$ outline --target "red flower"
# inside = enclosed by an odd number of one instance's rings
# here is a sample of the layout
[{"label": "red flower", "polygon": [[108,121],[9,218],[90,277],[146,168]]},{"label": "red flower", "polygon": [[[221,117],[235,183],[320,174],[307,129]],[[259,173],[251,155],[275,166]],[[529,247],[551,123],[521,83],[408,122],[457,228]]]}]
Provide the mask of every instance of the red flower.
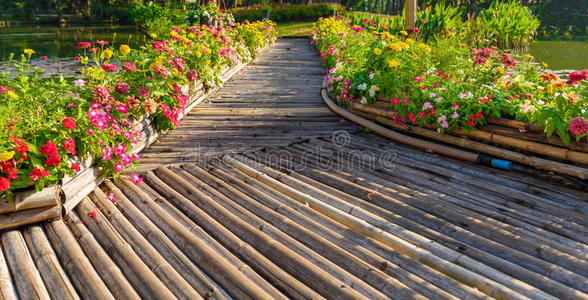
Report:
[{"label": "red flower", "polygon": [[74,155],[78,152],[75,149],[75,143],[73,139],[69,136],[68,137],[64,143],[64,146],[65,150],[73,155]]},{"label": "red flower", "polygon": [[66,129],[70,129],[72,130],[76,128],[76,124],[74,119],[70,117],[66,117],[68,118],[63,119],[62,123]]},{"label": "red flower", "polygon": [[61,159],[60,158],[58,155],[52,155],[50,156],[49,156],[45,163],[47,167],[48,166],[55,166],[60,164],[61,163]]},{"label": "red flower", "polygon": [[91,218],[96,218],[96,212],[97,206],[95,205],[92,211],[88,213],[88,216]]},{"label": "red flower", "polygon": [[414,28],[413,29],[414,34],[415,33],[419,33],[419,29],[416,27]]},{"label": "red flower", "polygon": [[78,48],[89,48],[91,47],[91,43],[89,42],[80,42],[77,44]]},{"label": "red flower", "polygon": [[569,80],[565,83],[568,85],[574,85],[579,83],[580,81],[588,79],[588,69],[585,69],[581,71],[575,71],[570,73],[567,78]]},{"label": "red flower", "polygon": [[45,56],[41,56],[40,58],[41,60],[45,60],[49,57]]},{"label": "red flower", "polygon": [[475,116],[477,118],[482,118],[483,116],[482,112],[478,112]]},{"label": "red flower", "polygon": [[81,169],[79,165],[75,163],[72,163],[70,167],[73,170],[77,172],[79,172]]},{"label": "red flower", "polygon": [[50,175],[50,172],[46,170],[40,169],[36,167],[35,167],[29,176],[33,181],[35,181],[43,177]]},{"label": "red flower", "polygon": [[435,115],[436,112],[435,109],[430,109],[429,114],[430,115],[432,116]]},{"label": "red flower", "polygon": [[186,78],[191,82],[195,81],[198,77],[198,75],[196,71],[194,70],[189,70],[186,74]]},{"label": "red flower", "polygon": [[116,66],[113,64],[104,64],[102,65],[102,69],[103,69],[108,72],[112,72],[116,71]]},{"label": "red flower", "polygon": [[0,192],[5,191],[10,188],[10,182],[7,178],[1,177],[0,178]]},{"label": "red flower", "polygon": [[39,148],[40,153],[46,155],[56,155],[57,153],[57,148],[55,144],[51,141],[47,141],[47,143],[43,146]]}]

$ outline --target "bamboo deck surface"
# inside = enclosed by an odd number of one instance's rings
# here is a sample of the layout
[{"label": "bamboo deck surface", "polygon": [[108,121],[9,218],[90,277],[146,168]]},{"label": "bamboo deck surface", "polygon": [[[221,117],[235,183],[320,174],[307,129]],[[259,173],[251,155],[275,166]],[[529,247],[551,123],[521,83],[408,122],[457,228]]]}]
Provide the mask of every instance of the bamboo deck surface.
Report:
[{"label": "bamboo deck surface", "polygon": [[[422,152],[361,131],[325,110],[319,95],[320,79],[307,81],[302,72],[321,74],[316,56],[306,40],[279,40],[254,64],[228,82],[210,104],[199,106],[187,117],[179,131],[168,134],[144,151],[143,181],[136,186],[123,176],[116,182],[106,181],[62,219],[1,232],[0,273],[0,297],[8,299],[240,299],[558,299],[588,299],[588,193],[552,184],[523,173],[505,172]],[[190,143],[202,141],[203,150],[188,159],[183,154]],[[295,94],[281,92],[278,84],[299,91]]]}]

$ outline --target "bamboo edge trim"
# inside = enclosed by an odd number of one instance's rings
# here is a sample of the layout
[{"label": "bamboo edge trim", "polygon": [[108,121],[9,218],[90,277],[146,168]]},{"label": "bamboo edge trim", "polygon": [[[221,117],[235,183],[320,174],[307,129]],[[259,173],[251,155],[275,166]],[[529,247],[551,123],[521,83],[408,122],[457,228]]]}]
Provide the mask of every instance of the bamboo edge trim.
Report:
[{"label": "bamboo edge trim", "polygon": [[[105,179],[100,169],[94,166],[94,159],[83,159],[83,169],[73,177],[64,177],[59,184],[46,187],[40,191],[28,190],[14,193],[13,201],[0,203],[0,230],[9,229],[33,223],[54,219],[60,219],[71,211]],[[133,150],[138,152],[155,142],[160,134],[154,123],[149,117],[145,115],[132,126],[140,128],[144,136],[140,142],[134,146]],[[190,110],[218,91],[223,86],[218,86],[206,91],[201,83],[190,87],[189,96],[197,98],[187,106],[185,112],[179,116],[180,120],[187,116]],[[256,61],[258,58],[247,63],[240,62],[234,66],[227,69],[219,76],[223,85],[247,65]],[[262,54],[273,43],[259,50],[258,57]]]},{"label": "bamboo edge trim", "polygon": [[[412,137],[389,129],[343,109],[333,102],[327,91],[325,77],[321,89],[321,95],[323,100],[332,111],[344,118],[360,125],[380,135],[412,146],[441,154],[450,157],[477,163],[479,155],[471,152]],[[486,144],[452,136],[452,140],[448,140],[444,135],[436,134],[440,136],[432,135],[426,137],[431,138],[480,152],[511,160],[523,164],[537,168],[573,176],[584,180],[588,179],[588,169],[576,166],[522,154]],[[421,132],[412,132],[422,136]],[[392,122],[384,124],[393,126]]]}]

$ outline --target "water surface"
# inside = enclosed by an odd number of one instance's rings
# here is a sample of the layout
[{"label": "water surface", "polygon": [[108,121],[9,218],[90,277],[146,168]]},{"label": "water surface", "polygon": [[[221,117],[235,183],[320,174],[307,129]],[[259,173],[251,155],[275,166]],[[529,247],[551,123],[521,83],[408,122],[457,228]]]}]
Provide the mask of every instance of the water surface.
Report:
[{"label": "water surface", "polygon": [[536,62],[544,62],[549,65],[549,69],[556,70],[569,70],[588,69],[588,41],[534,41],[524,53],[534,56]]},{"label": "water surface", "polygon": [[6,60],[11,52],[19,55],[24,49],[29,48],[36,51],[35,57],[46,56],[56,58],[74,57],[80,53],[76,47],[77,42],[86,41],[106,40],[112,42],[114,38],[114,45],[128,44],[133,48],[143,43],[144,37],[135,26],[99,25],[78,26],[80,25],[62,27],[54,25],[38,24],[40,25],[21,25],[5,27],[0,27],[0,60]]}]

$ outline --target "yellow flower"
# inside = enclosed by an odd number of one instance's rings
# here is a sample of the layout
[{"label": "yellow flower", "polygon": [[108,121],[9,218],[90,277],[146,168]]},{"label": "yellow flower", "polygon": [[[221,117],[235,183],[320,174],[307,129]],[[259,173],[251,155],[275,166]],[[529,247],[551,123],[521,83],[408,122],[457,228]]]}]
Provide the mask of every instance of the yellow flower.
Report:
[{"label": "yellow flower", "polygon": [[15,153],[14,151],[12,151],[8,152],[0,153],[0,161],[5,162],[3,161],[7,161],[11,159],[12,159]]},{"label": "yellow flower", "polygon": [[423,52],[429,53],[431,51],[429,46],[423,43],[421,43],[420,42],[419,47]]},{"label": "yellow flower", "polygon": [[85,73],[86,75],[90,74],[94,72],[94,67],[88,67],[87,69],[86,67]]},{"label": "yellow flower", "polygon": [[148,35],[150,36],[150,37],[154,39],[157,38],[157,34],[153,33],[152,33]]},{"label": "yellow flower", "polygon": [[177,35],[177,32],[173,30],[170,32],[172,36],[175,35]]},{"label": "yellow flower", "polygon": [[8,91],[7,94],[10,98],[14,99],[18,99],[19,97],[19,95],[12,91]]},{"label": "yellow flower", "polygon": [[195,55],[196,55],[197,58],[201,58],[202,56],[202,52],[200,51],[196,51]]},{"label": "yellow flower", "polygon": [[377,56],[381,55],[382,51],[382,50],[378,48],[374,48],[373,50],[374,54],[379,55]]},{"label": "yellow flower", "polygon": [[102,54],[105,59],[110,59],[112,57],[113,53],[110,49],[105,49]]},{"label": "yellow flower", "polygon": [[192,39],[196,36],[192,33],[190,33],[189,35],[188,33],[188,38]]},{"label": "yellow flower", "polygon": [[530,60],[534,60],[534,56],[530,55],[527,55],[527,58]]},{"label": "yellow flower", "polygon": [[131,48],[127,45],[124,44],[120,46],[119,51],[122,55],[126,55],[129,54],[131,49],[129,49]]},{"label": "yellow flower", "polygon": [[373,89],[374,92],[377,92],[381,89],[377,86],[375,86]]},{"label": "yellow flower", "polygon": [[402,47],[400,43],[393,43],[389,45],[389,49],[396,51],[401,51],[402,49]]},{"label": "yellow flower", "polygon": [[404,35],[402,36],[406,36],[409,34],[405,31],[404,30],[400,31],[400,34]]},{"label": "yellow flower", "polygon": [[391,68],[397,67],[399,64],[397,60],[391,60],[389,61],[388,62],[388,66]]},{"label": "yellow flower", "polygon": [[414,42],[415,41],[410,38],[407,38],[405,41],[405,43],[409,44],[407,45],[412,45]]},{"label": "yellow flower", "polygon": [[406,50],[407,49],[409,48],[409,44],[408,44],[404,42],[399,42],[399,44],[401,48]]},{"label": "yellow flower", "polygon": [[499,74],[503,74],[504,73],[504,69],[503,71],[502,67],[498,66],[500,67],[497,67],[496,69]]},{"label": "yellow flower", "polygon": [[30,56],[36,52],[32,49],[24,49],[24,50],[23,52],[29,56]]},{"label": "yellow flower", "polygon": [[544,62],[541,63],[541,64],[544,69],[547,69],[548,68],[548,64]]},{"label": "yellow flower", "polygon": [[155,63],[154,64],[158,66],[161,66],[163,62],[163,57],[160,56],[155,59]]}]

